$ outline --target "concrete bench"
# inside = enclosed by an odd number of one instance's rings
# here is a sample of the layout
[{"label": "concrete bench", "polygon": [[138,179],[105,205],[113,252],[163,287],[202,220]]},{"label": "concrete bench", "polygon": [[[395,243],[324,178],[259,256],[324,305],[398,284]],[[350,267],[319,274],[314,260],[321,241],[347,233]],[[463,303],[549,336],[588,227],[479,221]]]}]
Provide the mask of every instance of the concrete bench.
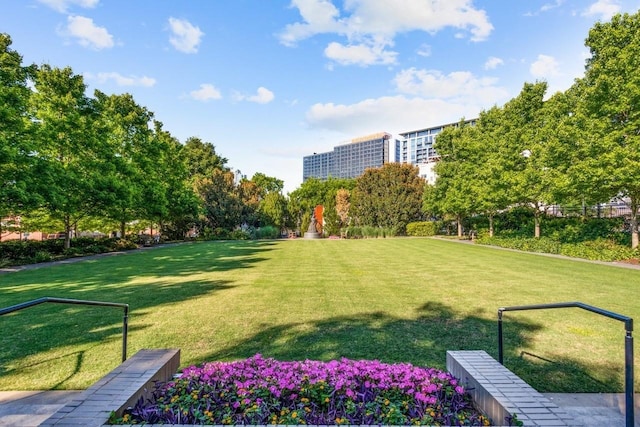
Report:
[{"label": "concrete bench", "polygon": [[477,408],[490,418],[495,426],[509,425],[508,418],[515,414],[524,426],[568,426],[575,425],[573,421],[565,411],[552,402],[490,356],[484,351],[447,351],[446,363],[447,369],[454,376],[459,379],[472,396]]},{"label": "concrete bench", "polygon": [[149,398],[154,388],[154,383],[158,381],[165,382],[171,380],[179,368],[180,360],[180,349],[163,349],[159,350],[141,350],[116,368],[59,410],[39,425],[49,427],[69,427],[73,426],[94,427],[104,426],[113,410],[120,416],[125,408],[135,405],[140,397]]}]

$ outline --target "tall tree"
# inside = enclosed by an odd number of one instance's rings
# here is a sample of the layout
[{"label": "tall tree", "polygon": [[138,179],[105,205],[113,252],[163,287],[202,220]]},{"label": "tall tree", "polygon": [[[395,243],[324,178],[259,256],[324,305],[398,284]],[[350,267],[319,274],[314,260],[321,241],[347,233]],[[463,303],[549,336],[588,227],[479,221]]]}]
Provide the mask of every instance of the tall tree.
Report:
[{"label": "tall tree", "polygon": [[369,168],[361,176],[356,179],[356,185],[353,191],[351,211],[353,215],[361,225],[395,229],[398,234],[404,234],[408,223],[422,218],[421,209],[423,192],[425,181],[419,177],[418,168],[409,164],[389,163],[379,168]]},{"label": "tall tree", "polygon": [[457,127],[448,127],[438,135],[435,147],[441,159],[434,167],[438,177],[434,186],[425,187],[423,197],[423,208],[426,213],[443,215],[452,217],[456,220],[458,237],[462,237],[463,231],[462,221],[467,216],[479,210],[478,202],[480,193],[478,190],[479,164],[474,146],[470,128],[461,120]]},{"label": "tall tree", "polygon": [[66,249],[70,246],[71,232],[79,219],[99,210],[113,201],[111,173],[112,165],[104,159],[108,152],[95,133],[96,113],[94,103],[85,94],[86,87],[81,75],[74,75],[70,68],[53,68],[48,65],[42,65],[36,75],[35,82],[36,91],[30,98],[30,103],[34,116],[37,120],[38,157],[47,163],[46,173],[41,174],[38,181],[46,195],[44,205],[53,218],[62,221],[66,235],[65,242]]},{"label": "tall tree", "polygon": [[37,176],[34,152],[38,149],[30,132],[32,127],[28,107],[29,98],[31,93],[27,85],[30,78],[35,72],[35,66],[22,66],[22,57],[15,51],[10,48],[12,41],[9,35],[0,33],[0,220],[11,214],[17,214],[38,203],[39,196],[33,183]]},{"label": "tall tree", "polygon": [[534,215],[534,237],[539,238],[541,234],[541,219],[547,207],[554,202],[553,181],[551,172],[546,162],[545,144],[541,131],[543,120],[542,110],[544,97],[547,87],[545,82],[525,83],[521,92],[504,106],[504,119],[501,132],[502,142],[500,147],[502,159],[506,169],[505,177],[509,186],[511,203],[530,207]]},{"label": "tall tree", "polygon": [[591,174],[593,184],[607,189],[611,197],[617,196],[631,208],[631,220],[632,248],[639,246],[638,225],[638,211],[640,207],[640,72],[640,11],[635,14],[615,15],[610,22],[599,22],[591,29],[585,43],[592,55],[587,61],[583,86],[584,91],[581,106],[584,113],[593,126],[592,130],[596,137],[591,140],[592,146],[587,148],[591,155],[583,157],[584,168],[590,168],[595,172]]},{"label": "tall tree", "polygon": [[214,170],[225,170],[229,168],[226,165],[228,160],[217,153],[213,144],[209,142],[205,142],[196,137],[190,137],[185,141],[184,148],[182,152],[186,160],[189,173],[189,176],[194,177],[198,176],[203,177],[210,176]]},{"label": "tall tree", "polygon": [[195,190],[202,200],[203,204],[205,222],[205,226],[214,231],[219,228],[223,229],[230,230],[239,225],[241,216],[242,208],[241,202],[236,191],[234,182],[235,178],[233,172],[226,170],[215,169],[208,177],[198,177],[195,182]]},{"label": "tall tree", "polygon": [[153,161],[149,148],[151,143],[152,134],[149,124],[153,118],[153,113],[135,103],[130,94],[114,95],[108,96],[96,90],[96,103],[100,118],[100,135],[107,144],[108,154],[113,165],[113,190],[116,196],[113,203],[104,211],[108,217],[118,221],[121,235],[125,237],[125,228],[127,223],[138,218],[144,210],[142,202],[143,182],[149,178],[149,167]]}]

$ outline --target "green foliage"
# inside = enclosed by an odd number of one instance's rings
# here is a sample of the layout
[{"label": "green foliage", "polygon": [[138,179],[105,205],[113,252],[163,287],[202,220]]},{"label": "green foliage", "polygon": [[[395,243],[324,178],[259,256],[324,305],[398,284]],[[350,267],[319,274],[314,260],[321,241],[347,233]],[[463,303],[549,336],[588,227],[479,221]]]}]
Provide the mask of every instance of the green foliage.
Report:
[{"label": "green foliage", "polygon": [[84,237],[72,239],[73,247],[65,249],[64,239],[53,239],[40,241],[34,240],[29,240],[25,241],[15,240],[0,243],[0,252],[2,255],[0,259],[0,265],[4,266],[28,264],[62,259],[70,257],[103,253],[134,249],[139,246],[128,239],[101,238],[97,239]]},{"label": "green foliage", "polygon": [[350,212],[358,225],[390,230],[392,235],[405,233],[407,223],[422,219],[421,208],[425,182],[418,174],[418,168],[409,164],[389,163],[379,168],[371,168],[366,170],[364,174],[356,179],[356,186],[352,193]]},{"label": "green foliage", "polygon": [[374,238],[380,238],[393,237],[399,235],[398,230],[393,228],[389,228],[369,226],[350,226],[346,228],[346,237],[349,239]]},{"label": "green foliage", "polygon": [[406,234],[409,236],[433,236],[437,234],[440,228],[440,222],[434,221],[424,221],[420,222],[414,222],[407,224]]},{"label": "green foliage", "polygon": [[620,245],[609,239],[604,239],[600,238],[592,241],[584,241],[573,243],[563,243],[548,237],[535,238],[519,237],[495,237],[491,238],[482,233],[476,241],[478,243],[531,252],[555,254],[600,261],[623,261],[640,258],[640,251],[628,247]]},{"label": "green foliage", "polygon": [[280,229],[278,227],[270,226],[264,226],[256,229],[254,233],[255,235],[255,239],[276,239],[281,237],[280,233]]}]

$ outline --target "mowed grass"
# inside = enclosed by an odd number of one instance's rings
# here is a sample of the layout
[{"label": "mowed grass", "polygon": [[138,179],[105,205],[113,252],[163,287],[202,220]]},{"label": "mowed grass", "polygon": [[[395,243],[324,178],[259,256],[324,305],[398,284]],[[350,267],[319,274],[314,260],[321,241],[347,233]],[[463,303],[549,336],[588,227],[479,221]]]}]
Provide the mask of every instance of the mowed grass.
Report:
[{"label": "mowed grass", "polygon": [[[305,240],[246,242],[206,242],[179,245],[0,275],[0,308],[45,296],[130,303],[129,357],[142,348],[181,348],[182,366],[216,360],[225,361],[249,357],[257,353],[282,360],[362,358],[445,368],[446,350],[484,350],[497,358],[497,309],[503,306],[578,301],[640,319],[640,271],[433,239],[401,238],[362,240]],[[45,304],[0,317],[0,390],[53,389],[84,389],[119,364],[121,356],[122,309]],[[624,324],[573,307],[566,309],[505,313],[505,364],[541,392],[623,392],[624,382]]]}]

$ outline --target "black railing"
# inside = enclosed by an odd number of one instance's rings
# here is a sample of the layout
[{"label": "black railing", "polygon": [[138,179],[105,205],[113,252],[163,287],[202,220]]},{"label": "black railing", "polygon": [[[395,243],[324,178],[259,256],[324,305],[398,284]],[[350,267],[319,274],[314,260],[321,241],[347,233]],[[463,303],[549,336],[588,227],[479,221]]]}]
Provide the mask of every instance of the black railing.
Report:
[{"label": "black railing", "polygon": [[504,311],[517,311],[547,309],[562,308],[580,308],[589,311],[620,321],[624,322],[625,326],[625,411],[626,427],[634,427],[634,369],[633,338],[632,334],[633,328],[633,319],[616,313],[582,303],[578,302],[560,303],[548,304],[502,307],[498,309],[498,344],[499,362],[503,365],[503,338],[502,315]]},{"label": "black railing", "polygon": [[56,303],[80,305],[99,306],[116,307],[120,307],[124,309],[123,322],[123,332],[122,355],[122,362],[126,361],[127,349],[128,315],[129,311],[129,304],[107,302],[82,300],[48,297],[42,297],[44,298],[37,299],[1,309],[0,310],[0,316],[13,312],[44,303]]}]

